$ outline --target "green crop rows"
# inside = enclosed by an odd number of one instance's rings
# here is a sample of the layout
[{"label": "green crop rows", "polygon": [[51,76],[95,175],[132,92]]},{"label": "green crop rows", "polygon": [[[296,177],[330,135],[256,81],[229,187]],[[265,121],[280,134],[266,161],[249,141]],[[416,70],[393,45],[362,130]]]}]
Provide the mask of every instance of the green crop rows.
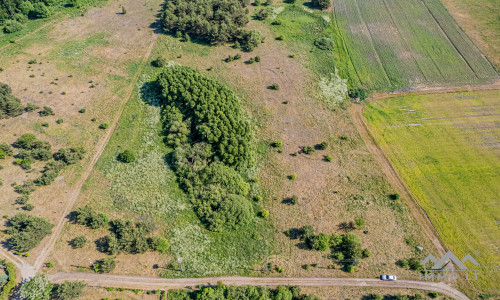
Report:
[{"label": "green crop rows", "polygon": [[383,90],[393,90],[415,88],[421,86],[444,85],[480,84],[490,82],[499,77],[491,64],[465,34],[440,2],[427,0],[410,1],[400,0],[340,0],[335,2],[335,19],[349,50],[349,55],[360,82],[370,89]]}]

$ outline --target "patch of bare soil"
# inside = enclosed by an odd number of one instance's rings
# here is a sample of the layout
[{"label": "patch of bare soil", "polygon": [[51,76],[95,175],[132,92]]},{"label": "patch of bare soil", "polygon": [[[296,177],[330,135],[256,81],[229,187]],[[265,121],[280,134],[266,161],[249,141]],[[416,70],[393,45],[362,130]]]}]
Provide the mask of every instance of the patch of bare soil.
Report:
[{"label": "patch of bare soil", "polygon": [[[158,10],[161,1],[110,1],[105,7],[92,9],[85,16],[63,21],[50,30],[46,37],[42,32],[38,39],[36,33],[19,44],[19,51],[0,56],[0,62],[5,69],[0,75],[0,81],[11,85],[14,94],[22,100],[23,104],[30,102],[42,107],[47,105],[53,108],[56,115],[48,117],[39,117],[37,113],[28,113],[20,117],[0,121],[0,142],[12,143],[23,133],[35,133],[39,139],[50,141],[54,151],[62,147],[83,146],[88,150],[86,157],[81,163],[66,169],[52,185],[38,188],[30,197],[30,203],[35,204],[35,209],[29,213],[49,219],[53,224],[59,224],[65,216],[73,194],[81,189],[81,176],[89,172],[88,166],[95,162],[99,151],[102,151],[113,129],[113,119],[117,120],[120,110],[131,91],[129,87],[140,71],[130,70],[131,64],[139,64],[145,53],[151,49],[153,38],[151,25],[155,20],[154,12]],[[4,177],[4,184],[0,189],[0,203],[2,214],[10,217],[19,211],[19,206],[14,204],[18,195],[14,193],[11,184],[38,177],[43,164],[39,163],[34,164],[34,170],[29,174],[13,164],[11,159],[1,163],[6,168],[0,171],[0,176]],[[52,238],[47,238],[24,260],[32,264],[40,255],[45,245]],[[83,44],[84,40],[97,35],[101,36],[106,40]],[[108,121],[112,126],[106,131],[98,129],[99,124]],[[120,5],[124,5],[129,12],[125,15],[118,14]],[[37,59],[37,64],[27,65],[29,59]],[[63,118],[64,123],[57,125],[55,119]],[[49,128],[40,126],[41,121],[49,123]],[[87,108],[85,113],[78,113],[79,108]],[[104,56],[99,53],[114,53],[114,55]],[[68,49],[68,45],[76,45],[74,49]],[[44,261],[37,260],[39,267]]]}]

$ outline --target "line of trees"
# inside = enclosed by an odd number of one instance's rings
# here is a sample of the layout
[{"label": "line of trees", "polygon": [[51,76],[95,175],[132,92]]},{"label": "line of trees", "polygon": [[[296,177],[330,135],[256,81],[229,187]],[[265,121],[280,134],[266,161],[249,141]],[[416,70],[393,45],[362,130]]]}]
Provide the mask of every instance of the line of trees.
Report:
[{"label": "line of trees", "polygon": [[172,164],[182,188],[190,195],[197,214],[210,230],[219,231],[225,229],[233,229],[250,222],[254,215],[253,205],[248,198],[251,186],[242,176],[243,171],[254,164],[252,129],[241,111],[239,101],[231,91],[223,85],[202,75],[190,67],[176,66],[163,69],[156,82],[161,94],[163,126],[167,144],[174,148]]}]

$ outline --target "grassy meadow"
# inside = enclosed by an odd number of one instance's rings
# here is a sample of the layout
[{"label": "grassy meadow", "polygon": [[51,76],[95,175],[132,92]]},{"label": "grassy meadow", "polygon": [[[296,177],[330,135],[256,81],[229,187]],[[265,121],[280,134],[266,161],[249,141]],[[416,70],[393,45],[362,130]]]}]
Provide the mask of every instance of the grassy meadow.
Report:
[{"label": "grassy meadow", "polygon": [[467,288],[477,292],[498,293],[498,284],[499,272],[495,269],[500,259],[498,248],[500,239],[498,224],[500,217],[500,208],[498,202],[500,175],[500,131],[498,127],[500,108],[500,91],[482,91],[480,92],[462,92],[433,95],[418,95],[390,98],[369,103],[364,114],[372,133],[407,185],[427,214],[448,248],[461,259],[468,253],[475,257],[481,266],[481,273],[477,282],[472,281],[473,286]]},{"label": "grassy meadow", "polygon": [[361,1],[335,0],[335,20],[347,47],[350,59],[355,69],[356,76],[363,85],[370,89],[383,90],[402,90],[427,86],[446,85],[477,84],[489,83],[498,78],[498,75],[488,60],[483,56],[478,48],[461,29],[442,4],[438,1],[429,1],[377,0]]}]

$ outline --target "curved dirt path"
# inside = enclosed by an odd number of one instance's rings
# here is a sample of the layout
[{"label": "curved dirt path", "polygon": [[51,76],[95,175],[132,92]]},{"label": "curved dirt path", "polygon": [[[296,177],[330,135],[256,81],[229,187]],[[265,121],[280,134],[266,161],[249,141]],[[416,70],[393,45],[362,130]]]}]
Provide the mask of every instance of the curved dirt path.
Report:
[{"label": "curved dirt path", "polygon": [[363,118],[363,105],[351,105],[350,110],[353,121],[358,131],[362,137],[367,147],[373,155],[379,164],[389,180],[406,201],[414,218],[415,218],[422,227],[433,244],[442,256],[446,252],[440,239],[438,234],[424,210],[420,206],[415,198],[402,180],[398,173],[394,168],[385,154],[371,134]]},{"label": "curved dirt path", "polygon": [[184,278],[168,279],[137,276],[111,275],[84,273],[58,273],[49,276],[51,282],[57,283],[61,283],[67,280],[75,280],[84,281],[91,286],[108,287],[136,288],[145,289],[161,289],[195,287],[199,284],[206,285],[216,285],[219,280],[225,284],[238,285],[263,285],[267,286],[288,285],[313,286],[321,287],[342,286],[372,287],[395,288],[407,288],[438,292],[458,300],[465,300],[469,299],[466,295],[444,283],[440,283],[421,281],[410,281],[406,280],[394,281],[382,281],[378,279],[356,278],[289,278],[257,277],[221,277],[199,278]]},{"label": "curved dirt path", "polygon": [[64,225],[67,221],[66,216],[69,214],[77,200],[83,186],[106,147],[124,110],[126,104],[132,95],[136,84],[147,60],[151,53],[156,40],[158,36],[157,32],[154,32],[152,40],[132,81],[126,96],[121,102],[118,111],[110,125],[109,129],[102,140],[98,145],[95,153],[91,161],[75,186],[74,189],[69,198],[65,209],[60,218],[49,240],[45,245],[40,254],[33,265],[35,272],[38,272],[42,266],[45,260],[52,250],[59,236]]}]

